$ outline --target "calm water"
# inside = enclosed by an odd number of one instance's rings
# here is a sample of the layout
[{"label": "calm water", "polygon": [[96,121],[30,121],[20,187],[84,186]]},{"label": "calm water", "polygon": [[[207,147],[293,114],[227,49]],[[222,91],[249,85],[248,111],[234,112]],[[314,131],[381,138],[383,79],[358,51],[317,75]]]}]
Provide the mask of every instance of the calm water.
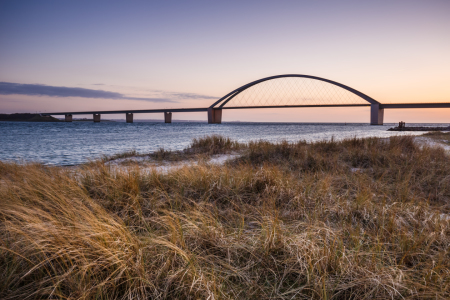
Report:
[{"label": "calm water", "polygon": [[[167,124],[154,122],[143,122],[130,124],[119,122],[111,122],[95,123],[89,122],[55,123],[5,122],[0,122],[0,160],[21,162],[26,161],[35,161],[55,165],[68,165],[79,164],[106,155],[114,154],[134,149],[141,153],[153,152],[161,148],[168,150],[179,150],[188,146],[194,137],[199,137],[212,134],[218,134],[229,137],[240,142],[244,142],[261,139],[275,142],[283,140],[292,141],[304,140],[313,141],[335,138],[340,139],[355,137],[385,137],[401,134],[385,131],[394,125],[372,126],[365,124],[313,124],[291,123],[239,123],[209,124],[197,122],[187,122]],[[448,124],[428,124],[432,126],[448,126]]]}]

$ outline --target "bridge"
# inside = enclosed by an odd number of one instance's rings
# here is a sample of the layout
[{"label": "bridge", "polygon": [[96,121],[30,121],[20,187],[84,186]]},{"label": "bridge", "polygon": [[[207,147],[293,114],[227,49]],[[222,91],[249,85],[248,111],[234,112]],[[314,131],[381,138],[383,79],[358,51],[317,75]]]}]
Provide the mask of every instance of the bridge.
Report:
[{"label": "bridge", "polygon": [[450,108],[450,103],[381,103],[359,91],[343,84],[320,77],[296,74],[284,74],[263,78],[244,85],[232,91],[221,98],[208,107],[202,108],[179,108],[165,109],[88,111],[44,113],[41,115],[65,115],[65,122],[72,122],[72,115],[80,115],[93,114],[93,122],[101,122],[101,114],[125,114],[127,123],[133,123],[133,115],[140,113],[163,113],[165,122],[172,123],[172,113],[183,112],[207,112],[208,124],[220,124],[222,120],[222,111],[229,109],[283,108],[314,107],[370,107],[370,125],[384,125],[384,109],[427,108]]}]

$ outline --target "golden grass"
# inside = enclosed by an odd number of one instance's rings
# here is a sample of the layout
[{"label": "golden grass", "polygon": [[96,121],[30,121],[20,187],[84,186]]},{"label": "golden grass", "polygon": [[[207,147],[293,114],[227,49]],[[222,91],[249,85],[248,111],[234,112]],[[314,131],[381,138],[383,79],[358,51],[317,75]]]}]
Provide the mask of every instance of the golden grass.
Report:
[{"label": "golden grass", "polygon": [[205,159],[213,155],[230,153],[234,151],[239,151],[246,146],[228,138],[217,135],[207,136],[198,138],[194,138],[189,147],[181,151],[169,151],[161,148],[154,152],[150,153],[139,153],[135,150],[132,150],[108,156],[106,155],[102,158],[102,162],[107,162],[119,159],[124,159],[138,157],[145,157],[151,160],[162,161],[200,160]]},{"label": "golden grass", "polygon": [[450,297],[450,205],[450,156],[440,148],[418,147],[411,137],[356,139],[308,144],[304,142],[273,144],[261,141],[243,145],[221,138],[213,137],[194,142],[196,153],[218,153],[218,145],[242,151],[241,157],[223,166],[201,164],[172,171],[167,174],[143,172],[140,168],[112,173],[102,161],[81,167],[75,174],[64,168],[0,163],[0,299],[168,299],[322,299],[425,298],[442,299]]}]

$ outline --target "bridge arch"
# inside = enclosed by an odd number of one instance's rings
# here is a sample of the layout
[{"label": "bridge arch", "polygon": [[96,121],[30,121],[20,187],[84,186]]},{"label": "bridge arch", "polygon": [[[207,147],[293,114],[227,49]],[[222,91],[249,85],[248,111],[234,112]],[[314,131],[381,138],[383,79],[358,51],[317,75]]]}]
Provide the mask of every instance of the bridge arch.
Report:
[{"label": "bridge arch", "polygon": [[371,104],[380,104],[379,102],[365,94],[361,92],[346,85],[327,79],[319,77],[309,75],[295,74],[286,74],[282,75],[278,75],[267,77],[251,82],[240,87],[234,90],[221,98],[211,105],[210,108],[222,108],[231,100],[239,94],[248,89],[258,84],[268,81],[283,78],[304,78],[316,80],[328,83],[337,86],[354,94],[358,96]]},{"label": "bridge arch", "polygon": [[347,104],[311,105],[287,105],[253,106],[241,107],[244,108],[256,108],[292,107],[313,106],[317,107],[324,106],[371,106],[371,124],[383,124],[383,115],[384,111],[380,107],[380,103],[369,96],[359,91],[341,83],[327,79],[315,76],[299,74],[285,74],[281,75],[278,75],[267,77],[250,82],[230,92],[212,104],[208,109],[208,123],[221,123],[222,109],[233,108],[240,108],[238,107],[228,107],[224,106],[239,95],[253,87],[265,82],[278,79],[287,78],[301,78],[324,82],[340,88],[362,99],[364,104]]}]

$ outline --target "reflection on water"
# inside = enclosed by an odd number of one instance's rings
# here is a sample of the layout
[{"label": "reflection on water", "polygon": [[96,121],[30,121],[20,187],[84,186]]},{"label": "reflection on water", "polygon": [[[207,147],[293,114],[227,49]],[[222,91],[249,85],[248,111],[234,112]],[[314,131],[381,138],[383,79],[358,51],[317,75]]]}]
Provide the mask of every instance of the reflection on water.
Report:
[{"label": "reflection on water", "polygon": [[[183,122],[168,124],[157,122],[138,122],[130,124],[119,122],[108,122],[98,123],[84,122],[62,123],[0,122],[0,160],[15,161],[37,161],[45,164],[66,165],[79,164],[105,155],[109,155],[134,149],[141,153],[153,152],[161,148],[168,150],[179,150],[188,146],[194,137],[217,134],[229,137],[240,142],[244,142],[261,139],[275,142],[283,140],[292,141],[304,140],[313,141],[335,138],[336,140],[354,137],[385,137],[402,134],[421,134],[421,132],[408,133],[391,132],[385,131],[394,125],[372,126],[366,124],[330,124],[280,123],[237,123],[209,124],[198,122]],[[429,124],[429,126],[448,126],[448,124]],[[413,126],[416,124],[407,124]]]}]

